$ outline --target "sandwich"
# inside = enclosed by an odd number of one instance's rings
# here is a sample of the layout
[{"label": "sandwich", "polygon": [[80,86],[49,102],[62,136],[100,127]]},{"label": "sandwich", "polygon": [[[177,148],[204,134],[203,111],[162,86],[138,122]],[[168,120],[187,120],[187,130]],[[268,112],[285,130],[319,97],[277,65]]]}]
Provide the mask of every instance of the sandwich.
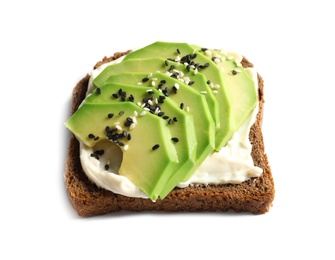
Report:
[{"label": "sandwich", "polygon": [[256,214],[262,214],[268,211],[272,205],[275,193],[273,178],[264,146],[262,126],[264,99],[264,81],[246,58],[237,53],[224,50],[210,49],[185,43],[156,42],[142,48],[131,51],[119,52],[110,57],[105,57],[73,88],[71,115],[64,125],[73,133],[70,139],[65,172],[65,185],[71,204],[80,216],[93,216],[122,211],[154,211],[177,212],[223,211],[250,212]]}]

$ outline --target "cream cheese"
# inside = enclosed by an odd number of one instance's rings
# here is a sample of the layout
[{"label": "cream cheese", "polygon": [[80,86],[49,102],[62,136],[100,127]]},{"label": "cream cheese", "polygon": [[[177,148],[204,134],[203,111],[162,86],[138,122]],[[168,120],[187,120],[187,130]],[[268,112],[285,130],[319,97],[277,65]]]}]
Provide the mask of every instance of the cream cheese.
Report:
[{"label": "cream cheese", "polygon": [[[192,185],[225,184],[229,183],[236,184],[240,183],[255,177],[259,177],[262,173],[262,169],[258,167],[254,166],[251,154],[252,145],[249,140],[249,136],[250,128],[255,121],[258,110],[258,103],[254,110],[237,132],[235,132],[232,138],[225,147],[209,156],[189,180],[178,184],[178,187],[183,188]],[[119,147],[107,141],[98,143],[94,148],[86,146],[80,142],[80,158],[83,169],[89,179],[98,186],[116,193],[130,197],[148,198],[149,197],[125,177],[118,174],[118,169],[122,161],[122,152]],[[104,64],[91,72],[87,95],[91,93],[93,89],[92,81],[108,66],[122,61],[123,57],[108,63]],[[246,69],[255,82],[255,89],[258,85],[256,71],[252,68]],[[92,151],[98,149],[103,149],[104,153],[98,160],[91,156]],[[241,59],[241,55],[230,52],[228,53],[237,60]],[[109,167],[106,171],[105,167],[106,163]]]}]

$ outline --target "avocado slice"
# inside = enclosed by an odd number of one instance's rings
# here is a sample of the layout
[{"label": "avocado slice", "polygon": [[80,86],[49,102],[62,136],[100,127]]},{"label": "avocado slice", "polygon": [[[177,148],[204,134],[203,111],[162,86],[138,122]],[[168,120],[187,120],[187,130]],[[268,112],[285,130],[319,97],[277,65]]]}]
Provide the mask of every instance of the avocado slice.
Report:
[{"label": "avocado slice", "polygon": [[216,65],[220,70],[223,76],[225,84],[230,90],[232,100],[231,104],[231,108],[234,112],[234,116],[231,121],[232,127],[234,131],[238,130],[242,124],[250,114],[253,110],[257,104],[257,94],[254,81],[247,72],[242,66],[241,62],[243,57],[241,56],[236,56],[227,52],[199,47],[199,46],[192,45],[196,50],[197,48],[197,53],[202,53],[211,59]]},{"label": "avocado slice", "polygon": [[231,102],[232,102],[230,90],[227,86],[219,67],[208,57],[200,52],[197,52],[197,49],[186,43],[155,42],[155,43],[134,51],[130,53],[125,57],[123,62],[132,59],[155,57],[163,57],[167,62],[174,61],[185,65],[186,68],[194,73],[200,73],[205,76],[207,80],[213,83],[215,94],[220,109],[219,118],[220,120],[216,130],[216,142],[215,149],[220,150],[230,139],[234,132],[231,122],[235,116],[234,112],[231,108]]},{"label": "avocado slice", "polygon": [[105,83],[106,81],[111,75],[129,71],[140,72],[146,72],[165,71],[166,67],[164,63],[164,60],[160,59],[143,60],[139,59],[135,61],[137,62],[129,61],[122,61],[122,62],[111,65],[105,68],[92,82],[95,87],[102,87]]},{"label": "avocado slice", "polygon": [[[66,127],[70,130],[86,145],[93,148],[96,143],[101,141],[108,140],[118,144],[123,153],[123,159],[118,173],[125,176],[132,182],[146,193],[152,201],[157,200],[161,191],[165,184],[173,174],[179,163],[175,145],[171,141],[171,137],[170,130],[165,121],[150,113],[143,116],[138,116],[144,110],[132,102],[89,103],[85,102],[65,123]],[[125,125],[131,118],[133,121],[136,116],[136,122],[135,127]],[[131,138],[128,137],[131,133]]]}]

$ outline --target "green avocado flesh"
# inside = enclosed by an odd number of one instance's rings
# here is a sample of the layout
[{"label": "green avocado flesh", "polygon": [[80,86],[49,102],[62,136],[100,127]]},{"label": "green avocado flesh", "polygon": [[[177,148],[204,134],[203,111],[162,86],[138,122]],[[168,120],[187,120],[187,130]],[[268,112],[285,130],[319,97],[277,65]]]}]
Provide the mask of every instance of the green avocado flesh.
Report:
[{"label": "green avocado flesh", "polygon": [[[140,88],[150,89],[154,89],[156,88],[161,90],[160,95],[168,89],[170,94],[166,100],[172,101],[180,106],[183,104],[183,110],[188,110],[193,116],[195,126],[201,125],[201,127],[195,127],[196,141],[197,145],[195,162],[193,168],[190,168],[189,171],[182,174],[176,173],[166,186],[161,196],[164,197],[181,181],[185,181],[189,179],[194,172],[200,165],[214,150],[215,132],[215,126],[212,118],[204,95],[201,94],[190,86],[159,72],[152,73],[148,81],[142,83],[142,79],[147,77],[148,74],[144,73],[139,73],[127,72],[110,76],[107,81],[107,85],[119,83],[122,84],[133,84],[135,88],[139,88],[137,84],[140,82]],[[106,93],[105,86],[101,89],[102,93]],[[106,96],[110,97],[110,93]]]},{"label": "green avocado flesh", "polygon": [[201,53],[206,53],[206,56],[213,60],[218,68],[220,68],[222,75],[223,73],[224,84],[229,90],[231,94],[231,110],[234,111],[234,116],[231,121],[233,131],[235,132],[239,128],[249,115],[255,107],[257,102],[257,95],[253,80],[239,62],[232,57],[217,50],[208,49],[208,51],[204,52],[201,47],[193,46],[196,49]]},{"label": "green avocado flesh", "polygon": [[[205,97],[211,115],[217,127],[219,127],[220,120],[219,117],[220,112],[218,103],[207,82],[205,77],[201,73],[196,74],[187,71],[184,65],[180,64],[177,66],[175,62],[169,61],[168,66],[166,66],[164,58],[144,58],[142,59],[134,59],[123,61],[123,62],[111,65],[101,72],[98,77],[93,80],[94,86],[101,87],[108,82],[109,82],[111,77],[117,74],[132,73],[147,73],[137,82],[133,82],[129,81],[130,84],[138,83],[148,85],[144,82],[148,75],[154,73],[159,73],[164,74],[165,78],[171,78],[170,81],[174,80],[176,84],[185,81],[190,87],[198,92]],[[174,64],[175,69],[170,70],[172,64]],[[174,71],[179,71],[178,75]],[[159,82],[156,87],[158,88]]]},{"label": "green avocado flesh", "polygon": [[219,120],[217,123],[215,143],[215,148],[217,151],[221,149],[221,147],[225,145],[231,137],[233,133],[231,122],[233,117],[233,110],[231,110],[231,93],[224,83],[224,79],[219,67],[208,57],[197,51],[197,49],[186,43],[178,43],[156,42],[143,48],[130,53],[125,57],[124,61],[132,59],[159,57],[169,60],[178,61],[186,67],[190,65],[189,69],[191,74],[200,73],[215,86],[219,86],[215,90],[215,95],[219,110]]},{"label": "green avocado flesh", "polygon": [[165,95],[163,94],[167,89],[169,94],[167,99],[172,101],[180,107],[182,105],[184,110],[192,114],[196,125],[202,124],[204,126],[195,128],[197,146],[196,161],[202,161],[213,151],[214,147],[215,134],[214,127],[214,122],[209,110],[208,104],[204,96],[199,93],[191,87],[179,81],[164,74],[157,72],[152,73],[152,74],[148,81],[142,83],[142,79],[147,77],[147,74],[143,73],[128,72],[119,74],[113,75],[107,79],[108,84],[115,83],[137,85],[139,81],[141,86],[147,89],[161,89],[160,95]]},{"label": "green avocado flesh", "polygon": [[154,201],[158,198],[164,199],[179,182],[188,180],[205,159],[213,152],[218,151],[227,144],[234,132],[238,130],[257,104],[257,94],[253,80],[238,62],[221,52],[183,43],[156,42],[143,48],[129,53],[121,62],[107,66],[93,81],[94,90],[65,124],[85,145],[94,148],[100,141],[117,143],[124,155],[118,174],[125,176]]},{"label": "green avocado flesh", "polygon": [[[65,124],[86,146],[93,147],[95,143],[105,140],[110,140],[106,133],[106,126],[110,127],[111,131],[115,128],[115,124],[119,124],[122,129],[112,133],[120,135],[118,144],[123,151],[123,157],[119,172],[121,175],[125,176],[132,182],[139,187],[153,200],[157,199],[162,189],[162,184],[166,183],[174,173],[179,164],[179,162],[176,150],[176,146],[171,140],[172,137],[170,131],[165,122],[155,115],[148,113],[145,115],[136,117],[137,122],[136,127],[130,130],[130,127],[124,125],[129,117],[133,116],[135,110],[138,115],[144,110],[131,102],[88,103],[86,101],[73,115]],[[87,137],[91,134],[100,139],[96,140]],[[111,118],[107,117],[111,113],[115,115]],[[157,149],[153,150],[156,144],[160,146]],[[131,134],[131,139],[128,141],[128,134]],[[123,131],[127,132],[126,136],[123,135]],[[124,145],[120,145],[121,141]]]}]

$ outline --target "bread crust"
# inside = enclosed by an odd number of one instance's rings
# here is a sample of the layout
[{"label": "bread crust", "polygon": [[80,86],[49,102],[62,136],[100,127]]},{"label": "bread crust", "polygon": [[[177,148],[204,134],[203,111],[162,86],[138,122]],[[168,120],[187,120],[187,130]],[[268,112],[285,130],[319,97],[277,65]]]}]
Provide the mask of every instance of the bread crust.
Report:
[{"label": "bread crust", "polygon": [[[249,138],[252,145],[252,157],[255,165],[263,169],[263,173],[260,177],[251,179],[240,184],[209,185],[207,186],[192,186],[184,188],[175,188],[165,199],[153,202],[149,199],[126,197],[98,187],[88,179],[81,166],[79,155],[79,143],[73,134],[70,140],[65,172],[65,183],[69,199],[73,207],[80,216],[90,216],[101,215],[121,211],[149,211],[184,212],[225,211],[231,209],[237,212],[250,212],[256,214],[262,214],[268,211],[272,205],[274,199],[275,191],[274,183],[270,167],[267,156],[264,150],[264,144],[262,132],[262,126],[264,99],[264,83],[262,78],[258,73],[259,95],[259,111],[257,115],[256,121],[251,128]],[[77,110],[80,104],[85,97],[89,80],[89,75],[87,75],[74,87],[72,95],[72,100],[71,115]],[[118,52],[110,57],[104,57],[103,60],[97,63],[94,68],[98,67],[102,64],[116,59],[128,53],[129,51],[124,52]],[[243,67],[253,67],[253,64],[249,62],[245,57],[242,62]]]}]

